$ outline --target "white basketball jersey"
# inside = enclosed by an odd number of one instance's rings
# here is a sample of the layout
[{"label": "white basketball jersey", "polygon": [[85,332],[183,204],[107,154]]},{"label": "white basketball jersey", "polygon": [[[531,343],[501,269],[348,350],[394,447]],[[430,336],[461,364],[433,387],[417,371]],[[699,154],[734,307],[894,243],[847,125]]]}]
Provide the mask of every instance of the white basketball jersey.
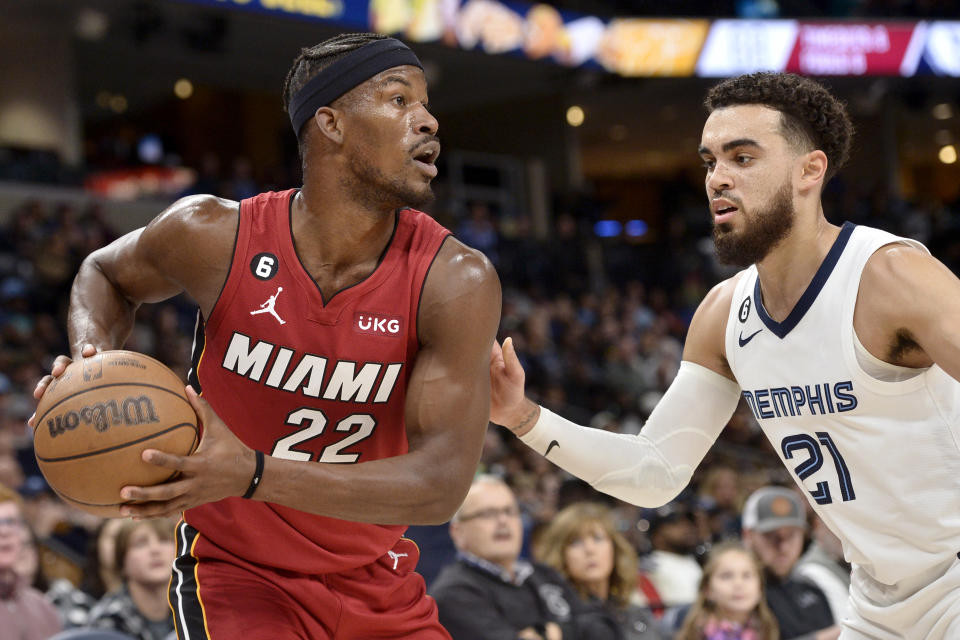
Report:
[{"label": "white basketball jersey", "polygon": [[854,344],[853,316],[862,271],[869,257],[883,245],[900,242],[923,248],[921,244],[875,229],[846,223],[799,302],[783,322],[773,321],[763,308],[756,266],[748,268],[738,283],[731,306],[725,339],[727,358],[746,401],[763,430],[821,518],[843,542],[846,559],[860,566],[879,583],[892,584],[956,557],[960,549],[960,384],[936,365],[911,378],[898,382],[883,382],[865,373],[858,362]]}]

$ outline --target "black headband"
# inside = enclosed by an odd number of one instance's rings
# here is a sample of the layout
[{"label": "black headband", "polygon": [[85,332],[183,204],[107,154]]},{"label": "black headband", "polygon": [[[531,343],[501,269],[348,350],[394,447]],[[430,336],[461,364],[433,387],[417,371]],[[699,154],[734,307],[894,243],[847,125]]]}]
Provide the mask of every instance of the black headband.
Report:
[{"label": "black headband", "polygon": [[392,38],[376,40],[351,51],[321,71],[293,96],[288,105],[288,113],[295,132],[298,136],[303,125],[310,120],[320,107],[325,106],[373,76],[387,69],[404,65],[412,65],[424,69],[415,53],[399,40]]}]

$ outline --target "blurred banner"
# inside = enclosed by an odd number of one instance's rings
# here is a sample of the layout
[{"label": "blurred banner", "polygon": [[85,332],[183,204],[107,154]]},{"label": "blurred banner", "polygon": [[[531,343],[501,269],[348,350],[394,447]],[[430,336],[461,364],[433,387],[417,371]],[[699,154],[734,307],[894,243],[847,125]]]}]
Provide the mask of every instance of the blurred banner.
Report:
[{"label": "blurred banner", "polygon": [[711,77],[724,77],[765,70],[779,71],[784,69],[793,49],[799,27],[797,21],[785,20],[718,20],[713,23],[697,64],[696,75]]},{"label": "blurred banner", "polygon": [[923,48],[923,36],[926,31],[926,23],[887,22],[883,23],[819,22],[801,22],[794,47],[786,66],[786,71],[808,75],[824,76],[831,75],[851,76],[868,75],[914,75]]},{"label": "blurred banner", "polygon": [[721,77],[764,70],[824,76],[900,75],[930,74],[960,76],[960,22],[741,20],[650,19],[603,19],[558,10],[550,5],[496,0],[183,0],[193,3],[333,22],[357,30],[368,30],[397,36],[413,42],[441,42],[450,46],[552,61],[567,66],[592,66],[625,76]]},{"label": "blurred banner", "polygon": [[924,51],[921,61],[921,70],[941,75],[960,77],[960,22],[932,22],[928,28]]}]

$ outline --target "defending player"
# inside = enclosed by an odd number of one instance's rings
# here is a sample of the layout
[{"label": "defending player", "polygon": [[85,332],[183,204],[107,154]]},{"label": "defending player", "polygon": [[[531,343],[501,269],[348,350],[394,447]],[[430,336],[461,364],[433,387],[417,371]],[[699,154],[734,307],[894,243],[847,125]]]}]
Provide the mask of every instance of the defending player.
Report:
[{"label": "defending player", "polygon": [[852,128],[842,104],[816,82],[791,75],[761,73],[725,80],[706,95],[709,112],[700,143],[717,250],[722,261],[749,267],[713,288],[691,321],[680,371],[639,436],[618,435],[577,426],[523,398],[524,375],[509,339],[491,355],[492,421],[508,426],[530,446],[600,490],[632,503],[655,507],[672,499],[685,486],[742,397],[819,515],[843,541],[846,558],[854,564],[851,593],[852,615],[845,623],[842,639],[960,639],[960,339],[960,281],[918,243],[863,226],[829,224],[819,200],[824,184],[847,160]]},{"label": "defending player", "polygon": [[[427,215],[405,207],[429,203],[438,152],[437,121],[428,110],[426,81],[418,57],[399,41],[370,33],[339,36],[301,53],[287,76],[283,95],[300,144],[304,179],[302,189],[260,195],[238,203],[203,195],[180,200],[149,224],[91,255],[82,266],[72,291],[69,326],[73,357],[120,347],[131,329],[136,306],[187,292],[200,305],[193,366],[189,394],[205,426],[201,446],[190,458],[148,450],[143,459],[181,472],[181,478],[158,487],[124,487],[128,515],[140,517],[185,513],[177,531],[178,551],[170,592],[179,638],[447,638],[415,567],[419,550],[402,535],[407,524],[446,522],[462,501],[478,462],[488,417],[488,356],[499,319],[500,282],[486,258],[457,241]],[[60,356],[51,375],[58,375],[70,359]],[[37,385],[38,398],[50,380],[49,375]]]}]

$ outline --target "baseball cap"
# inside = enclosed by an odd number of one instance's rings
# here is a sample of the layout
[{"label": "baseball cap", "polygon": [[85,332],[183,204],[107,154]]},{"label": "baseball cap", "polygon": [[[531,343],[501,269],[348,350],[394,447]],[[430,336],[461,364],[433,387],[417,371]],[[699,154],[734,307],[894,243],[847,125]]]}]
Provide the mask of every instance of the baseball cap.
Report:
[{"label": "baseball cap", "polygon": [[793,491],[783,487],[769,486],[759,489],[749,496],[744,506],[742,516],[742,529],[765,533],[783,527],[798,527],[806,529],[806,514],[800,497]]}]

